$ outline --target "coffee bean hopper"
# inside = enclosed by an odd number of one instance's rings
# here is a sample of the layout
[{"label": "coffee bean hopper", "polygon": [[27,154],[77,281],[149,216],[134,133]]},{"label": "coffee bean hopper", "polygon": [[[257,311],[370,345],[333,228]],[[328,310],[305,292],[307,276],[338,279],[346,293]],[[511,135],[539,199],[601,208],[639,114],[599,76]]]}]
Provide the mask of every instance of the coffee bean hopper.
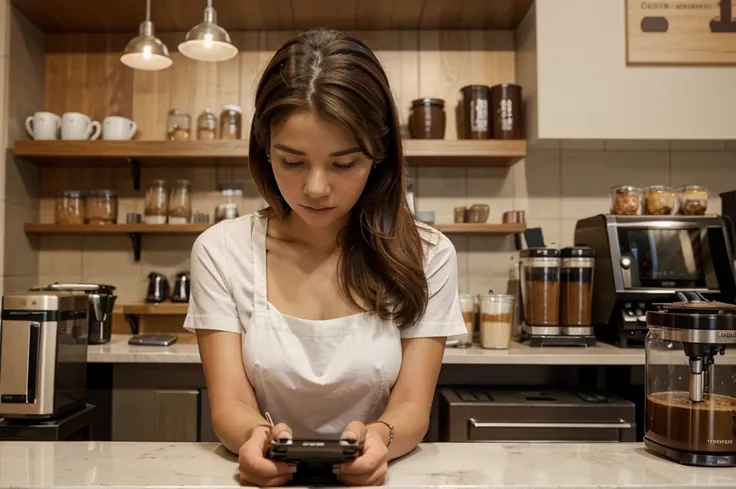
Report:
[{"label": "coffee bean hopper", "polygon": [[696,292],[678,293],[681,302],[658,304],[659,309],[647,312],[646,361],[645,445],[649,450],[679,463],[698,466],[736,466],[736,369],[722,364],[716,374],[715,357],[725,354],[726,346],[736,344],[736,305],[708,301]]}]

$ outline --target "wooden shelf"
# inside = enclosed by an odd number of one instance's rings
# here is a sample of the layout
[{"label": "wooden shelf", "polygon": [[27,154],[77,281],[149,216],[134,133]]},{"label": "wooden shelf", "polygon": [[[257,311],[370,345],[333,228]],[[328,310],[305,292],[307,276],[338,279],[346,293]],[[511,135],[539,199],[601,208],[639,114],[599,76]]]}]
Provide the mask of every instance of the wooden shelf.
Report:
[{"label": "wooden shelf", "polygon": [[39,223],[25,223],[24,228],[26,233],[48,235],[123,235],[128,234],[171,235],[184,235],[198,234],[202,232],[210,226],[209,224],[184,224],[180,225],[164,224],[160,225],[142,224],[122,224],[100,225],[70,225]]},{"label": "wooden shelf", "polygon": [[485,234],[508,235],[524,232],[526,229],[526,224],[506,224],[502,223],[492,224],[486,223],[482,224],[472,223],[449,223],[447,224],[433,224],[432,226],[445,234]]},{"label": "wooden shelf", "polygon": [[182,160],[193,160],[192,162],[201,164],[200,160],[227,160],[227,164],[233,164],[233,159],[245,159],[248,155],[248,140],[191,141],[145,140],[121,141],[51,141],[17,140],[14,146],[14,151],[17,156],[23,157],[42,165],[86,166],[99,164],[100,159],[111,160],[106,163],[116,162],[123,165],[132,159],[151,166],[176,165],[181,164]]},{"label": "wooden shelf", "polygon": [[[14,146],[15,154],[43,166],[65,166],[74,167],[99,166],[104,159],[106,165],[181,166],[179,165],[204,166],[233,165],[235,160],[248,158],[248,140],[222,141],[96,141],[46,141],[18,140]],[[408,139],[404,141],[405,154],[411,166],[440,166],[444,165],[473,166],[508,166],[526,156],[526,140],[416,140]]]},{"label": "wooden shelf", "polygon": [[[302,0],[293,2],[284,0],[268,2],[256,0],[218,0],[215,4],[219,24],[230,31],[255,30],[302,30],[317,26],[347,30],[398,30],[413,29],[472,30],[476,29],[515,30],[534,0],[453,1],[448,0],[354,0],[347,2],[340,0]],[[144,12],[142,2],[116,2],[114,8],[98,0],[68,0],[51,2],[47,0],[11,0],[13,4],[33,23],[46,32],[135,32]],[[158,34],[167,31],[186,32],[201,21],[205,2],[198,0],[157,0],[151,12],[151,18]]]},{"label": "wooden shelf", "polygon": [[[161,225],[139,224],[91,225],[69,225],[38,223],[25,223],[24,228],[26,233],[42,235],[125,235],[130,234],[147,235],[192,235],[201,233],[208,228],[210,224],[195,224],[177,225],[165,224]],[[525,231],[526,225],[520,224],[487,223],[483,224],[469,223],[448,223],[431,225],[445,234],[512,234]]]},{"label": "wooden shelf", "polygon": [[122,313],[126,315],[139,316],[159,316],[186,315],[188,308],[188,303],[183,303],[163,302],[158,304],[142,303],[122,304]]}]

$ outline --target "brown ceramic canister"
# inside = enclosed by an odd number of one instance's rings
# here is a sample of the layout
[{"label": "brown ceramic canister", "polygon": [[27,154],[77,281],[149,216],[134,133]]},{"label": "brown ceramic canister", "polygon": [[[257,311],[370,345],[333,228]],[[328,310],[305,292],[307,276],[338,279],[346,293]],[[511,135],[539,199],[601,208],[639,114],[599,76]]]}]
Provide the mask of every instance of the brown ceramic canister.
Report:
[{"label": "brown ceramic canister", "polygon": [[519,85],[504,83],[491,87],[490,92],[492,120],[492,139],[523,139],[522,122],[522,91]]},{"label": "brown ceramic canister", "polygon": [[411,111],[409,117],[409,130],[411,138],[416,139],[444,139],[446,122],[445,103],[443,99],[429,98],[423,98],[412,101]]},{"label": "brown ceramic canister", "polygon": [[483,85],[471,85],[461,88],[462,100],[462,111],[463,123],[462,125],[463,139],[488,139],[490,136],[490,122],[489,105],[490,87]]}]

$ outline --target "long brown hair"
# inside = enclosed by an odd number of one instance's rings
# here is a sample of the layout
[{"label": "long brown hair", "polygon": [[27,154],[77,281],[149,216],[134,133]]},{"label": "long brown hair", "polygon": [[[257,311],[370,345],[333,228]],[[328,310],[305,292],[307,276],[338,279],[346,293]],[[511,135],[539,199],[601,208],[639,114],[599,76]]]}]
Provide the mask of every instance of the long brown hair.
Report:
[{"label": "long brown hair", "polygon": [[267,153],[270,143],[270,126],[297,108],[307,108],[344,126],[356,135],[357,142],[363,153],[375,163],[362,193],[351,212],[349,223],[343,231],[338,275],[342,291],[355,307],[376,313],[381,319],[394,321],[399,327],[411,326],[421,319],[428,301],[428,288],[424,268],[423,242],[407,203],[405,192],[405,163],[401,141],[399,121],[386,74],[373,51],[358,39],[338,31],[318,29],[302,33],[286,41],[268,63],[257,88],[249,151],[249,166],[258,189],[270,206],[266,212],[282,219],[290,210],[277,185]]}]

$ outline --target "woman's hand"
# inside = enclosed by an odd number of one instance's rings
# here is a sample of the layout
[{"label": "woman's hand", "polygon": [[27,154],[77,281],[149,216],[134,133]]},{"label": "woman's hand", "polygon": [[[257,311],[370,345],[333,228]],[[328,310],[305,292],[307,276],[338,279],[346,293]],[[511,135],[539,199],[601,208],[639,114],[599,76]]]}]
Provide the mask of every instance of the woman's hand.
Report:
[{"label": "woman's hand", "polygon": [[356,459],[340,464],[337,471],[338,480],[347,485],[356,486],[370,486],[383,484],[388,468],[388,449],[379,435],[366,427],[364,423],[357,421],[352,421],[342,433],[341,440],[363,440],[363,450]]},{"label": "woman's hand", "polygon": [[292,435],[289,427],[282,422],[270,429],[264,426],[254,428],[249,438],[239,449],[238,458],[241,483],[260,487],[277,486],[283,485],[292,479],[293,475],[296,471],[297,466],[266,458],[270,439],[291,439]]}]

